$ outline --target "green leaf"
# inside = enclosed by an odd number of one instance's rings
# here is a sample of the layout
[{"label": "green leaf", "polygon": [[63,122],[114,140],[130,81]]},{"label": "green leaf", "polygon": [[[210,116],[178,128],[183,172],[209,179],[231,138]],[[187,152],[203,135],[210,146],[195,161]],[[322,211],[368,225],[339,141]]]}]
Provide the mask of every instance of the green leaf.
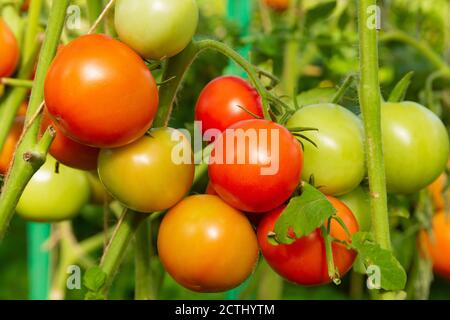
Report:
[{"label": "green leaf", "polygon": [[309,184],[304,184],[301,196],[292,198],[288,205],[279,218],[275,225],[274,231],[276,236],[275,238],[278,243],[285,244],[293,243],[296,239],[310,234],[325,223],[331,216],[335,214],[336,210],[328,200],[325,195]]},{"label": "green leaf", "polygon": [[330,103],[333,99],[337,92],[336,88],[327,87],[329,88],[316,88],[300,93],[297,97],[297,101],[299,105],[299,106],[303,106],[316,104],[323,103]]},{"label": "green leaf", "polygon": [[406,273],[402,266],[391,251],[381,248],[373,239],[372,234],[367,232],[357,232],[352,238],[351,247],[358,252],[359,259],[365,266],[366,270],[370,267],[377,267],[380,273],[380,285],[382,289],[395,291],[404,289],[407,278]]},{"label": "green leaf", "polygon": [[107,276],[106,274],[101,268],[97,267],[93,267],[93,268],[88,269],[85,274],[83,281],[85,287],[89,290],[93,292],[97,292],[105,285]]},{"label": "green leaf", "polygon": [[412,78],[414,74],[414,72],[410,71],[412,72],[407,73],[397,84],[391,93],[389,97],[388,102],[400,102],[404,100],[406,95],[406,93],[411,83]]}]

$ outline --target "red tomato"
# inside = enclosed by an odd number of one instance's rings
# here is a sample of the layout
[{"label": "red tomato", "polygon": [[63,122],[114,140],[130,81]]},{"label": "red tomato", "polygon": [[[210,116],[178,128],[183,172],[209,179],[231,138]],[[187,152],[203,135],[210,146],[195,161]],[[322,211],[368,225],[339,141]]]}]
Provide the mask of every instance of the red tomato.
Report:
[{"label": "red tomato", "polygon": [[88,171],[97,169],[97,161],[100,150],[97,148],[90,147],[79,143],[65,136],[51,120],[47,112],[44,112],[41,127],[41,133],[43,133],[51,124],[56,131],[56,136],[51,146],[49,151],[52,156],[61,163],[69,167]]},{"label": "red tomato", "polygon": [[203,90],[200,95],[196,107],[196,120],[202,121],[202,126],[203,132],[209,129],[217,129],[221,131],[240,121],[244,120],[255,119],[251,114],[242,109],[243,108],[260,117],[263,117],[262,106],[261,99],[256,90],[247,82],[243,79],[233,76],[224,76],[215,79],[208,84]]},{"label": "red tomato", "polygon": [[144,135],[151,125],[157,110],[158,100],[158,92],[155,80],[141,58],[132,50],[120,42],[104,35],[87,35],[78,38],[59,50],[57,55],[50,68],[45,83],[45,101],[51,117],[65,135],[82,144],[103,148],[119,147],[131,143]]},{"label": "red tomato", "polygon": [[209,195],[217,195],[217,192],[216,192],[211,184],[212,183],[208,183],[205,193]]},{"label": "red tomato", "polygon": [[292,194],[300,182],[303,163],[303,152],[300,144],[287,129],[271,121],[255,119],[239,122],[221,135],[215,143],[215,147],[211,154],[211,162],[208,169],[211,183],[218,195],[229,204],[242,211],[251,212],[267,212],[283,204]]},{"label": "red tomato", "polygon": [[[300,238],[290,245],[273,245],[268,242],[268,234],[274,230],[274,225],[285,208],[284,206],[267,214],[262,220],[258,228],[258,241],[263,255],[271,267],[280,275],[290,281],[300,285],[321,285],[331,282],[328,272],[324,241],[319,228],[309,235]],[[348,249],[342,244],[333,241],[332,246],[334,263],[340,275],[344,275],[351,268],[357,253]],[[352,212],[341,201],[329,196],[327,197],[336,209],[339,217],[343,220],[349,231],[352,235],[358,231],[358,224]],[[340,224],[334,220],[331,222],[331,236],[339,240],[344,241],[351,240]]]},{"label": "red tomato", "polygon": [[0,174],[6,174],[13,158],[17,143],[22,133],[24,121],[24,117],[17,117],[14,122],[13,126],[9,133],[4,146],[0,153]]},{"label": "red tomato", "polygon": [[19,57],[20,53],[18,43],[13,33],[9,27],[4,20],[0,18],[0,73],[0,77],[7,77],[11,76],[14,72],[16,68],[19,61]]}]

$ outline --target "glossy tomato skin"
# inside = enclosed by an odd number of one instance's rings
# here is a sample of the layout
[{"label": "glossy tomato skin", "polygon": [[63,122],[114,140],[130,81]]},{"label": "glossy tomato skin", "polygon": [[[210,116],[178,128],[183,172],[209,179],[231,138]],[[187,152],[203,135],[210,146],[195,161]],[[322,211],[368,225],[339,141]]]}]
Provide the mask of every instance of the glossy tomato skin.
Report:
[{"label": "glossy tomato skin", "polygon": [[[269,264],[276,272],[289,281],[301,285],[321,285],[329,283],[331,281],[328,274],[324,241],[319,228],[309,235],[298,239],[293,243],[289,245],[273,245],[267,241],[268,234],[274,230],[275,223],[283,211],[285,207],[283,206],[269,213],[263,218],[258,227],[258,241],[263,255]],[[357,254],[353,251],[348,249],[343,245],[333,241],[332,246],[334,263],[341,276],[348,272],[354,261]],[[337,215],[342,218],[350,233],[353,234],[358,231],[358,224],[350,209],[337,199],[328,196],[328,198],[337,210]],[[349,238],[345,231],[334,219],[331,224],[331,236],[342,241],[348,241]]]},{"label": "glossy tomato skin", "polygon": [[[165,210],[173,206],[185,196],[193,183],[194,167],[190,143],[180,131],[169,128],[158,128],[151,131],[149,136],[145,136],[131,144],[120,148],[110,149],[103,149],[100,153],[98,165],[99,178],[111,195],[129,208],[141,212],[152,212]],[[178,162],[173,159],[173,153],[178,153],[176,148],[185,150],[186,162]]]},{"label": "glossy tomato skin", "polygon": [[432,237],[425,231],[420,232],[420,242],[425,256],[430,257],[433,262],[434,271],[438,274],[450,280],[450,261],[449,257],[450,249],[450,220],[444,211],[439,211],[433,218]]},{"label": "glossy tomato skin", "polygon": [[13,126],[10,131],[5,142],[3,149],[0,153],[0,174],[5,175],[9,169],[11,162],[13,158],[17,143],[19,140],[22,133],[24,122],[24,117],[16,117]]},{"label": "glossy tomato skin", "polygon": [[196,120],[201,121],[203,133],[210,129],[216,129],[222,132],[229,127],[240,121],[254,119],[254,116],[242,109],[243,108],[256,115],[262,118],[263,116],[261,98],[257,92],[248,82],[241,78],[234,76],[224,76],[215,79],[208,84],[202,91],[197,102],[195,113]]},{"label": "glossy tomato skin", "polygon": [[105,148],[119,147],[130,143],[142,137],[151,125],[157,110],[158,100],[158,92],[155,80],[141,58],[129,48],[118,41],[103,35],[87,35],[78,38],[59,50],[57,55],[50,68],[45,81],[45,99],[47,108],[52,119],[65,135],[80,143],[94,147]]},{"label": "glossy tomato skin", "polygon": [[194,35],[197,28],[199,13],[198,7],[195,0],[117,0],[115,10],[115,25],[120,39],[132,48],[142,56],[147,59],[159,60],[165,58],[169,58],[177,54],[187,47]]},{"label": "glossy tomato skin", "polygon": [[282,12],[287,10],[289,7],[289,0],[264,0],[265,4],[272,9],[276,11]]},{"label": "glossy tomato skin", "polygon": [[7,77],[11,76],[14,72],[18,64],[20,54],[18,42],[13,33],[9,27],[4,20],[0,18],[0,73],[0,77]]},{"label": "glossy tomato skin", "polygon": [[310,127],[318,129],[318,131],[310,131],[302,133],[317,144],[317,148],[309,142],[304,141],[304,152],[305,160],[303,174],[303,180],[308,181],[313,175],[315,184],[324,193],[330,195],[342,195],[351,191],[357,187],[363,179],[365,174],[365,160],[363,126],[361,120],[350,111],[336,104],[318,104],[301,108],[287,122],[287,128],[304,127]]},{"label": "glossy tomato skin", "polygon": [[430,110],[414,102],[404,102],[400,103],[385,103],[382,107],[382,121],[383,143],[386,171],[387,188],[389,193],[408,194],[416,192],[430,184],[445,170],[449,153],[449,139],[447,131],[441,120]]},{"label": "glossy tomato skin", "polygon": [[[218,195],[229,204],[242,211],[249,212],[267,212],[283,204],[294,192],[300,181],[303,162],[303,152],[300,144],[287,129],[271,121],[255,119],[238,122],[223,133],[215,143],[215,147],[211,154],[211,162],[208,169],[211,184]],[[259,138],[255,139],[245,139],[245,135]],[[226,145],[231,145],[234,149],[229,149]],[[234,156],[230,160],[230,154]]]},{"label": "glossy tomato skin", "polygon": [[371,231],[371,213],[370,198],[369,191],[364,188],[360,186],[354,190],[347,194],[339,197],[339,200],[343,202],[353,213],[358,223],[360,231],[367,232]]},{"label": "glossy tomato skin", "polygon": [[67,167],[63,165],[59,165],[59,173],[55,173],[55,168],[56,160],[48,156],[46,163],[40,168],[30,181],[23,193],[16,209],[18,214],[22,217],[27,220],[39,222],[55,222],[72,219],[78,214],[83,206],[89,201],[90,193],[89,183],[87,173]]},{"label": "glossy tomato skin", "polygon": [[46,111],[44,113],[41,124],[41,135],[50,125],[56,130],[56,135],[52,143],[49,151],[52,156],[61,163],[69,167],[88,171],[97,169],[97,161],[100,149],[84,145],[81,144],[65,136],[51,120]]},{"label": "glossy tomato skin", "polygon": [[167,213],[160,226],[158,237],[158,253],[164,267],[171,276],[181,285],[191,290],[201,292],[220,292],[232,289],[242,283],[252,272],[258,260],[258,246],[255,232],[244,214],[229,206],[218,197],[210,195],[198,195],[188,197],[178,204]]}]

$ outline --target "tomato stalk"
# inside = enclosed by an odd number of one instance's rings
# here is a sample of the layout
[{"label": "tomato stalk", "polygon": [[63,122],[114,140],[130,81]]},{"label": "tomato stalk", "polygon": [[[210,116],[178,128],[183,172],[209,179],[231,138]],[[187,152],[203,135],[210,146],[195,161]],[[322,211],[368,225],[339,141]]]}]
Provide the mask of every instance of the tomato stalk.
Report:
[{"label": "tomato stalk", "polygon": [[385,169],[383,153],[381,129],[381,102],[379,81],[378,74],[378,33],[375,22],[378,17],[374,18],[371,14],[376,14],[377,10],[372,10],[376,8],[377,0],[361,0],[359,3],[359,25],[360,47],[360,67],[361,77],[359,94],[365,130],[366,140],[366,157],[371,197],[371,210],[372,228],[374,233],[375,239],[382,248],[387,249],[391,248],[389,224],[387,206],[387,199]]},{"label": "tomato stalk", "polygon": [[29,80],[20,79],[8,78],[1,78],[0,80],[0,84],[6,85],[8,86],[15,87],[32,88],[33,84],[33,81]]},{"label": "tomato stalk", "polygon": [[[31,4],[29,14],[24,43],[20,69],[18,73],[18,79],[23,80],[29,80],[35,67],[35,63],[40,47],[40,41],[37,41],[39,29],[39,19],[42,6],[42,0],[34,0]],[[2,150],[17,113],[22,103],[28,94],[29,89],[22,87],[14,87],[7,95],[0,105],[0,121],[2,125],[0,127],[0,150]]]},{"label": "tomato stalk", "polygon": [[101,0],[91,0],[86,2],[88,14],[88,18],[90,23],[90,25],[94,27],[96,33],[103,33],[104,31],[104,26],[99,24],[100,25],[95,26],[97,19],[101,14],[103,11],[104,6],[103,5],[103,1]]},{"label": "tomato stalk", "polygon": [[155,294],[152,289],[153,279],[151,264],[152,241],[151,236],[151,221],[148,219],[139,226],[135,236],[135,300],[149,300],[155,298]]},{"label": "tomato stalk", "polygon": [[[45,38],[38,64],[37,70],[26,118],[27,127],[17,148],[13,163],[9,173],[6,179],[3,191],[0,196],[0,240],[4,237],[11,218],[13,217],[15,208],[25,187],[34,174],[44,162],[49,147],[53,139],[51,130],[46,132],[39,142],[38,138],[40,123],[40,116],[37,116],[33,123],[29,123],[42,103],[44,96],[44,82],[47,71],[56,52],[64,23],[69,0],[54,1],[52,6]],[[40,154],[37,158],[38,162],[28,162],[21,156],[30,152],[34,154]],[[36,3],[40,1],[34,1],[31,3]]]}]

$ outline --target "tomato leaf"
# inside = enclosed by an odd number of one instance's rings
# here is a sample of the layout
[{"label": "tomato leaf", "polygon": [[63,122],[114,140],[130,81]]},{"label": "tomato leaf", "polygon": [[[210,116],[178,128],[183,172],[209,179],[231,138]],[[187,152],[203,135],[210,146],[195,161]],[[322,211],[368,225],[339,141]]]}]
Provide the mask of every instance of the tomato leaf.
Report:
[{"label": "tomato leaf", "polygon": [[337,88],[315,88],[301,93],[296,97],[299,107],[303,106],[316,104],[323,103],[330,103],[337,92]]},{"label": "tomato leaf", "polygon": [[105,285],[107,276],[105,272],[100,268],[98,267],[94,267],[89,269],[88,269],[85,274],[83,281],[85,287],[89,290],[93,292],[97,292]]},{"label": "tomato leaf", "polygon": [[325,221],[335,214],[336,211],[325,195],[309,184],[305,184],[303,187],[303,191],[300,196],[292,198],[288,205],[279,218],[275,225],[274,231],[275,233],[275,239],[278,243],[285,244],[290,244],[300,237],[308,235],[321,226],[322,226]]},{"label": "tomato leaf", "polygon": [[382,248],[374,241],[371,233],[365,232],[359,232],[353,235],[350,247],[358,252],[358,261],[362,262],[365,268],[364,273],[368,274],[371,279],[378,288],[378,289],[391,290],[401,290],[405,287],[407,278],[405,270],[391,251]]},{"label": "tomato leaf", "polygon": [[406,93],[411,83],[411,80],[414,74],[414,72],[410,71],[412,72],[407,73],[397,84],[391,93],[389,97],[388,102],[399,102],[403,101],[406,95]]}]

